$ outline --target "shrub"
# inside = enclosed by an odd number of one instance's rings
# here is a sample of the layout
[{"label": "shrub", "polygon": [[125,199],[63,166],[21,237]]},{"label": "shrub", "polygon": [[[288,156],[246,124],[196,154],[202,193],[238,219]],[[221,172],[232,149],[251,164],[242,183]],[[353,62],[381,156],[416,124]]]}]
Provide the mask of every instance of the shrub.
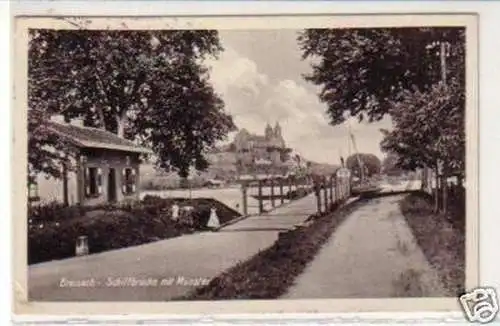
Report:
[{"label": "shrub", "polygon": [[36,224],[46,221],[61,221],[83,216],[85,213],[85,208],[79,205],[72,206],[66,207],[61,203],[55,202],[51,202],[44,205],[28,205],[28,216],[31,221],[31,223]]},{"label": "shrub", "polygon": [[[41,207],[36,212],[36,220],[30,219],[28,231],[28,263],[31,264],[50,260],[68,258],[74,256],[77,237],[84,235],[88,237],[90,253],[95,253],[137,245],[178,236],[198,230],[204,230],[210,215],[210,209],[215,206],[221,224],[241,215],[221,203],[212,199],[195,199],[191,200],[180,198],[162,198],[155,196],[146,196],[142,201],[124,203],[112,205],[100,205],[92,207],[65,207],[53,204]],[[176,221],[172,221],[170,209],[175,200],[181,206],[189,204],[195,208],[190,214],[191,219],[185,219],[181,218]],[[192,219],[192,223],[185,222]]]},{"label": "shrub", "polygon": [[147,210],[139,208],[129,212],[119,210],[113,211],[100,211],[91,218],[75,220],[71,223],[45,223],[43,227],[31,228],[28,235],[28,264],[44,261],[71,257],[74,255],[76,239],[80,236],[84,235],[88,237],[90,253],[94,253],[146,243],[155,240],[178,236],[189,230],[176,222],[154,214]]}]

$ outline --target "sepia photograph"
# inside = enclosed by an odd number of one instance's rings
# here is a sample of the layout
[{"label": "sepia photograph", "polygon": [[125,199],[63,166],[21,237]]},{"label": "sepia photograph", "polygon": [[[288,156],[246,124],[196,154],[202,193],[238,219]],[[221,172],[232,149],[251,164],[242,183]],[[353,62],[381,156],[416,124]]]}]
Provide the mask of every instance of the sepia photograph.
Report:
[{"label": "sepia photograph", "polygon": [[476,91],[476,19],[475,15],[426,19],[417,16],[397,20],[363,17],[293,19],[267,24],[267,17],[250,21],[226,18],[161,24],[162,19],[111,19],[88,17],[26,18],[16,40],[22,62],[16,86],[16,117],[25,139],[16,138],[23,172],[17,175],[19,209],[16,215],[17,258],[25,303],[44,302],[161,302],[194,303],[268,300],[272,302],[320,299],[444,299],[449,309],[460,309],[458,297],[477,286],[477,105],[471,93]]}]

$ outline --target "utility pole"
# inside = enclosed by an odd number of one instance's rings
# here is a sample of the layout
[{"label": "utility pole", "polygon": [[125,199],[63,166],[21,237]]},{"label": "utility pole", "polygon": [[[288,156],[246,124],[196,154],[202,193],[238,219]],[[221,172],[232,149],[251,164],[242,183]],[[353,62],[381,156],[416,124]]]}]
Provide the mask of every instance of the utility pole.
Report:
[{"label": "utility pole", "polygon": [[360,173],[360,178],[361,184],[363,184],[365,180],[365,168],[360,156],[355,140],[354,136],[352,132],[350,124],[349,125],[348,124],[350,140],[352,141],[352,145],[354,149]]}]

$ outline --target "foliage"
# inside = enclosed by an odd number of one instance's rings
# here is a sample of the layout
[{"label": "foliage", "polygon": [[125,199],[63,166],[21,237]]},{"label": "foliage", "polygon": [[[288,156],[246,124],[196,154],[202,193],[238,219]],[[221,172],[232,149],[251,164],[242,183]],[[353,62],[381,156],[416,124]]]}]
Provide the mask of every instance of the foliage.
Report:
[{"label": "foliage", "polygon": [[55,202],[50,202],[44,205],[30,205],[28,208],[28,214],[30,223],[34,223],[52,221],[58,221],[67,220],[80,217],[85,214],[85,208],[79,205],[72,206],[68,207],[61,203]]},{"label": "foliage", "polygon": [[464,176],[465,169],[465,96],[461,89],[461,85],[455,82],[446,85],[440,84],[433,86],[429,92],[413,91],[405,91],[402,95],[400,101],[394,104],[390,112],[394,123],[394,128],[390,131],[384,131],[385,137],[381,145],[384,151],[396,153],[399,158],[397,166],[408,169],[413,169],[427,166],[435,168],[437,160],[443,162],[443,172],[448,175],[454,174]]},{"label": "foliage", "polygon": [[387,154],[382,161],[381,171],[385,174],[391,176],[397,176],[401,175],[404,171],[404,170],[398,167],[399,156],[397,154],[393,153],[387,153]]},{"label": "foliage", "polygon": [[[205,154],[218,141],[223,139],[234,126],[232,119],[224,110],[223,101],[215,92],[209,81],[209,71],[203,64],[204,58],[217,56],[222,49],[216,30],[157,30],[153,31],[131,30],[56,30],[40,29],[31,31],[29,47],[29,108],[46,113],[61,113],[67,118],[83,118],[86,126],[100,127],[152,147],[162,168],[175,167],[181,176],[186,176],[191,165],[201,170],[209,166]],[[44,153],[36,153],[32,160],[50,161],[50,157],[43,159]],[[32,121],[39,125],[40,121]]]},{"label": "foliage", "polygon": [[[94,253],[137,245],[178,236],[196,231],[205,229],[210,213],[210,208],[215,207],[221,224],[229,221],[240,216],[238,212],[213,199],[198,198],[191,200],[183,198],[171,198],[165,199],[154,196],[145,196],[143,201],[110,205],[102,205],[91,207],[64,207],[55,203],[37,207],[28,207],[28,263],[31,264],[49,260],[66,258],[74,256],[76,239],[85,234],[88,238],[90,253]],[[190,205],[194,207],[192,214],[192,224],[185,223],[186,219],[179,218],[176,222],[171,219],[170,209],[174,201],[181,206]]]},{"label": "foliage", "polygon": [[371,176],[380,173],[381,169],[381,161],[376,155],[372,154],[362,153],[354,154],[348,157],[346,161],[346,167],[351,170],[352,170],[355,175],[360,176],[360,172],[361,170],[359,165],[358,158],[364,166],[365,170],[365,176]]},{"label": "foliage", "polygon": [[379,120],[389,113],[394,125],[391,131],[383,130],[385,137],[381,145],[383,150],[398,157],[396,167],[406,169],[425,167],[437,168],[437,161],[442,162],[444,175],[464,176],[465,164],[465,28],[442,28],[430,27],[424,28],[333,29],[313,29],[302,32],[298,39],[305,58],[313,59],[312,73],[305,78],[321,88],[320,99],[327,104],[331,124],[335,125],[343,122],[347,116],[357,116],[361,121],[366,117],[371,121]]},{"label": "foliage", "polygon": [[390,111],[393,102],[405,90],[419,89],[424,92],[431,89],[441,78],[439,57],[435,55],[436,49],[429,46],[434,42],[439,41],[450,43],[449,70],[458,80],[464,80],[465,70],[464,58],[465,28],[432,28],[310,29],[303,31],[298,38],[304,59],[312,59],[312,73],[306,76],[307,80],[322,87],[319,96],[322,101],[327,104],[331,124],[335,125],[343,122],[347,115],[356,116],[361,120],[367,118],[371,121],[379,120]]},{"label": "foliage", "polygon": [[[28,185],[35,182],[36,174],[40,172],[56,178],[61,178],[63,170],[62,166],[73,158],[76,149],[66,140],[60,137],[43,123],[47,119],[47,114],[42,107],[34,104],[28,112],[28,167]],[[68,170],[71,169],[71,164],[66,164]]]}]

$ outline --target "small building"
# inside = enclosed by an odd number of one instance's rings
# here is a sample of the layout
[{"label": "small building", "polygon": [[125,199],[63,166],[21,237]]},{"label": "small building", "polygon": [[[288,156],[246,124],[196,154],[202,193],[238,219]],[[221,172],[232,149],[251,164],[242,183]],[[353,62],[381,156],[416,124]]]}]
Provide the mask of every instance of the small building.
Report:
[{"label": "small building", "polygon": [[139,199],[139,169],[141,161],[141,154],[151,154],[150,150],[102,129],[85,127],[81,124],[72,124],[53,121],[47,121],[49,129],[60,137],[65,139],[77,148],[77,155],[69,162],[70,166],[67,173],[67,177],[60,180],[41,174],[37,176],[36,184],[30,187],[29,195],[32,202],[66,202],[70,205],[76,204],[87,205],[94,205],[109,202],[118,202],[129,199]]}]

